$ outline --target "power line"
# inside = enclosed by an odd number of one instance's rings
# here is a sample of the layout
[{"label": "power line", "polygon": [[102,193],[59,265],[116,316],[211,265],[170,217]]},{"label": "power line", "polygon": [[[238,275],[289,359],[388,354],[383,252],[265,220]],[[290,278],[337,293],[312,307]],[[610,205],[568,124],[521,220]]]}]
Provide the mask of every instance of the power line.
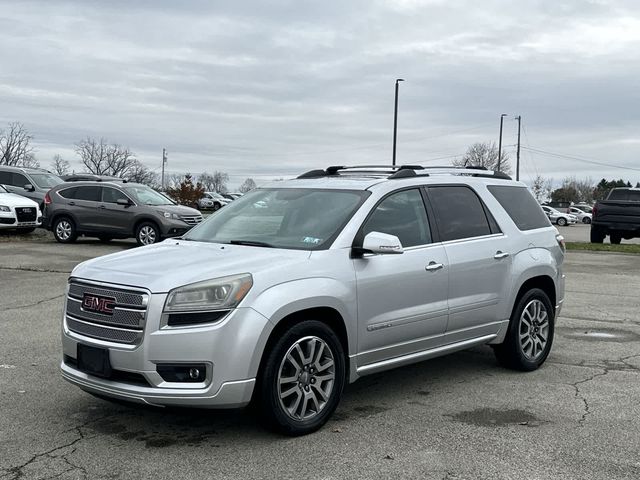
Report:
[{"label": "power line", "polygon": [[582,162],[591,164],[613,168],[624,169],[622,170],[640,171],[640,168],[629,167],[602,162],[575,156],[558,153],[532,147],[522,147],[528,150],[535,153],[546,155],[558,158],[564,158]]}]

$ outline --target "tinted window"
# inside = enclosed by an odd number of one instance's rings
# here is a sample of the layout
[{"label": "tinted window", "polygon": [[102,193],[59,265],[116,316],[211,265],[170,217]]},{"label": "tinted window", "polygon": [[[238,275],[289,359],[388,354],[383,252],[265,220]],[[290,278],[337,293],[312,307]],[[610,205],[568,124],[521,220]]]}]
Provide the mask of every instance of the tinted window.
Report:
[{"label": "tinted window", "polygon": [[640,191],[629,190],[623,189],[612,189],[607,199],[607,200],[630,201],[640,201]]},{"label": "tinted window", "polygon": [[0,172],[0,184],[9,185],[11,184],[11,180],[12,174],[11,172],[1,171]]},{"label": "tinted window", "polygon": [[76,193],[78,189],[78,187],[71,187],[73,188],[68,188],[58,191],[58,194],[63,197],[67,199],[75,199],[76,197]]},{"label": "tinted window", "polygon": [[363,226],[363,237],[373,231],[384,233],[397,236],[404,247],[408,247],[427,244],[432,242],[431,234],[422,197],[418,189],[413,189],[395,193],[384,199],[375,209]]},{"label": "tinted window", "polygon": [[[551,224],[550,223],[546,214],[526,187],[510,186],[488,186],[487,188],[498,201],[521,231],[547,227]],[[552,211],[546,209],[545,207],[544,211]]]},{"label": "tinted window", "polygon": [[446,241],[488,235],[492,233],[484,208],[479,198],[470,188],[463,186],[443,186],[428,188],[429,197],[434,209],[439,232],[442,241]]},{"label": "tinted window", "polygon": [[103,187],[102,190],[102,201],[108,203],[117,203],[117,199],[127,199],[126,195],[117,190],[113,188]]},{"label": "tinted window", "polygon": [[27,178],[27,177],[22,174],[18,173],[13,173],[11,179],[10,184],[14,186],[24,187],[26,185],[31,183]]},{"label": "tinted window", "polygon": [[75,199],[79,200],[94,201],[96,202],[100,200],[100,187],[94,186],[80,186],[82,187],[77,187],[77,191],[75,193]]}]

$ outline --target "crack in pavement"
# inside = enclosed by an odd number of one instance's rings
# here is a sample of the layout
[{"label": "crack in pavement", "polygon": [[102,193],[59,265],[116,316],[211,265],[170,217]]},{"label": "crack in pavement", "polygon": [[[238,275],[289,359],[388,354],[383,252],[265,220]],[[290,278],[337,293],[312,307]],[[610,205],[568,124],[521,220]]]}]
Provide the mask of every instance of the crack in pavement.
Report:
[{"label": "crack in pavement", "polygon": [[25,308],[29,308],[35,306],[64,297],[66,293],[62,293],[53,297],[45,299],[40,300],[36,302],[28,304],[20,305],[3,309],[3,312],[6,312],[20,309]]},{"label": "crack in pavement", "polygon": [[575,390],[574,397],[582,401],[584,408],[583,413],[578,423],[583,426],[586,419],[592,412],[589,404],[586,398],[580,391],[579,385],[581,385],[591,381],[598,377],[607,375],[609,372],[609,368],[605,367],[600,367],[603,371],[594,374],[586,379],[570,384]]},{"label": "crack in pavement", "polygon": [[0,267],[0,270],[21,271],[33,272],[48,273],[56,273],[67,274],[71,273],[71,270],[59,270],[43,268],[32,267],[24,266],[19,266],[15,267]]},{"label": "crack in pavement", "polygon": [[[75,430],[78,435],[77,438],[63,445],[58,446],[47,451],[34,455],[28,460],[22,464],[8,469],[5,469],[7,473],[3,474],[0,479],[12,474],[11,480],[17,480],[25,477],[24,469],[41,458],[46,457],[53,459],[58,458],[62,459],[70,468],[61,473],[49,478],[55,478],[70,471],[77,470],[81,471],[86,479],[89,475],[85,468],[75,464],[67,458],[78,450],[74,446],[83,440],[93,438],[97,436],[97,434],[89,437],[85,435],[82,429],[93,423],[107,418],[115,414],[111,414],[89,420],[79,426],[75,426],[62,432],[65,433]],[[60,455],[54,455],[54,453],[61,450],[70,447],[74,447],[70,452]]]}]

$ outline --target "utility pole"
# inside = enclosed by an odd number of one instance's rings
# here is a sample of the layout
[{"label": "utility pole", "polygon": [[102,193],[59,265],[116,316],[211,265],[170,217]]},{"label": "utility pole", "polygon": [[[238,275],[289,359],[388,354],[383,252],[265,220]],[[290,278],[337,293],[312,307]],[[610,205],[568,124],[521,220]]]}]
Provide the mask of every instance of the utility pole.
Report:
[{"label": "utility pole", "polygon": [[161,187],[164,192],[164,183],[165,185],[164,179],[165,169],[165,165],[167,161],[167,153],[165,148],[163,148],[162,153],[162,166],[161,183]]},{"label": "utility pole", "polygon": [[521,115],[518,115],[516,118],[518,122],[518,132],[517,141],[516,162],[516,181],[519,181],[520,159],[520,149],[521,127]]},{"label": "utility pole", "polygon": [[500,121],[499,140],[499,149],[498,156],[497,171],[500,171],[501,164],[501,160],[502,142],[503,124],[503,120],[506,115],[506,114],[502,113],[500,117]]},{"label": "utility pole", "polygon": [[397,122],[398,106],[398,102],[399,82],[403,82],[405,80],[400,78],[395,80],[395,97],[394,120],[393,143],[392,165],[396,166],[396,151],[397,129]]}]

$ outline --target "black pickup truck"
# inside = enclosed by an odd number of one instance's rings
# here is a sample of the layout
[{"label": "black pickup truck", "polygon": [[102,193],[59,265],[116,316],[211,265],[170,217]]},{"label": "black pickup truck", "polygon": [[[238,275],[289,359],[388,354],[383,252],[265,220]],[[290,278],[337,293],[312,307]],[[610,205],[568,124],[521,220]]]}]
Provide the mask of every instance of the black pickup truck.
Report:
[{"label": "black pickup truck", "polygon": [[606,236],[609,235],[611,244],[619,244],[622,238],[627,239],[640,237],[640,188],[614,188],[609,193],[606,199],[597,202],[593,209],[592,216],[590,239],[592,243],[602,243]]}]

